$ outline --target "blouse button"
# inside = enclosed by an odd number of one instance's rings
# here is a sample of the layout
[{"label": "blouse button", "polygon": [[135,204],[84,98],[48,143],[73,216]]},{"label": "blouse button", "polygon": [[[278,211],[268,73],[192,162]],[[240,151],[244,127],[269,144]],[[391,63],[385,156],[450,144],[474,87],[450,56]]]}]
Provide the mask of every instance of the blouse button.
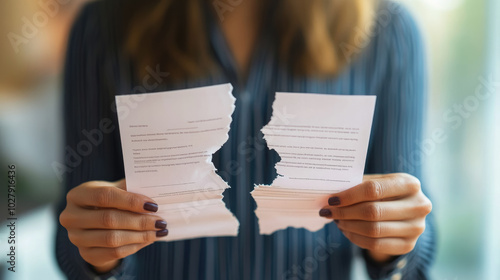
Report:
[{"label": "blouse button", "polygon": [[399,269],[401,269],[405,267],[407,263],[407,262],[406,258],[404,258],[398,262],[396,266]]},{"label": "blouse button", "polygon": [[401,280],[402,278],[402,277],[401,273],[397,273],[393,275],[392,274],[391,280]]}]

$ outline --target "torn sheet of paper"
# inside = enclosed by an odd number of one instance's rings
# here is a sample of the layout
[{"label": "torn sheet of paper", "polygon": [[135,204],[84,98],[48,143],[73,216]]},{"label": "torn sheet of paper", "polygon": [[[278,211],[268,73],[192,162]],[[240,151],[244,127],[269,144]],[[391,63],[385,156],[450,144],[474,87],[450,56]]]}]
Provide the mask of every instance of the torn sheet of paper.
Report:
[{"label": "torn sheet of paper", "polygon": [[232,119],[231,115],[235,107],[235,98],[231,95],[232,87],[229,83],[221,85],[174,91],[116,96],[116,100],[126,177],[127,191],[143,194],[155,200],[159,205],[158,214],[168,222],[169,235],[162,239],[168,241],[214,236],[234,236],[238,234],[239,222],[227,208],[222,200],[222,192],[229,187],[215,172],[216,170],[211,160],[213,155],[228,139],[228,133]]},{"label": "torn sheet of paper", "polygon": [[278,176],[270,186],[257,185],[252,193],[257,205],[256,214],[259,220],[260,234],[270,234],[277,230],[284,229],[288,227],[305,228],[311,231],[317,231],[331,220],[319,216],[318,211],[327,205],[328,198],[334,193],[350,188],[362,182],[364,168],[375,103],[375,96],[359,96],[289,93],[276,93],[276,98],[273,104],[273,114],[270,121],[262,130],[269,149],[275,149],[281,159],[276,165]]}]

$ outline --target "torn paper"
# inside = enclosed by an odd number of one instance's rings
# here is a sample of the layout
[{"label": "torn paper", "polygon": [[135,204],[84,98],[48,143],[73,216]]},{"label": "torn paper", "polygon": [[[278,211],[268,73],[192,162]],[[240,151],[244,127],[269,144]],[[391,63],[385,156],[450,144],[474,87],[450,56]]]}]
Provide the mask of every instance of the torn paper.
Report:
[{"label": "torn paper", "polygon": [[316,231],[332,220],[319,217],[318,211],[327,205],[328,198],[334,193],[350,188],[362,182],[365,162],[375,103],[375,96],[358,96],[288,93],[276,93],[276,98],[273,104],[273,114],[270,121],[262,130],[269,149],[275,149],[281,159],[276,165],[278,176],[270,186],[258,185],[251,193],[257,204],[256,214],[259,220],[260,234],[270,234],[277,230],[284,229],[288,227],[305,228],[311,231]]},{"label": "torn paper", "polygon": [[222,201],[222,192],[229,187],[215,172],[216,170],[211,160],[213,155],[227,140],[231,121],[231,115],[235,107],[235,98],[231,95],[232,87],[229,83],[221,85],[154,93],[116,96],[117,107],[127,186],[127,191],[142,194],[152,198],[159,204],[158,214],[168,222],[169,235],[162,239],[168,241],[214,236],[237,236],[239,223]]}]

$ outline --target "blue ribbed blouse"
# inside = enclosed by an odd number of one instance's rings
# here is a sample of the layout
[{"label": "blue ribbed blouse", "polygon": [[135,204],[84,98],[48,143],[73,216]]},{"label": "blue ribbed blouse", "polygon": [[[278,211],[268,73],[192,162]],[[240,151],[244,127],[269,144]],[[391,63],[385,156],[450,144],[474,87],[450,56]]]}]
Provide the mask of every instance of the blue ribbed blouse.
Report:
[{"label": "blue ribbed blouse", "polygon": [[[222,32],[211,13],[207,12],[207,29],[214,58],[220,69],[205,79],[173,84],[165,76],[160,86],[148,91],[159,91],[232,82],[237,100],[228,142],[213,156],[213,161],[223,179],[232,187],[224,192],[224,202],[239,220],[241,226],[237,237],[204,238],[172,242],[157,242],[124,259],[119,267],[105,275],[97,275],[80,256],[77,249],[68,239],[67,232],[62,226],[58,226],[56,253],[59,265],[69,279],[170,279],[238,279],[351,279],[352,259],[358,254],[365,260],[368,273],[372,279],[389,279],[396,274],[402,275],[402,279],[427,279],[435,250],[433,215],[428,216],[426,229],[412,252],[382,266],[372,263],[364,251],[355,246],[343,236],[333,222],[317,232],[291,228],[268,235],[260,235],[254,210],[256,206],[250,195],[254,183],[270,184],[276,175],[274,166],[278,159],[277,154],[267,148],[260,130],[269,121],[275,92],[301,92],[354,95],[377,95],[377,102],[365,170],[365,174],[378,173],[407,172],[421,178],[418,144],[421,140],[425,101],[426,75],[422,41],[414,20],[404,8],[391,2],[383,2],[379,9],[375,30],[367,46],[361,36],[359,45],[353,47],[361,53],[340,75],[326,79],[293,76],[278,63],[273,41],[273,34],[264,28],[253,56],[249,73],[245,80],[238,77],[236,65]],[[64,111],[66,148],[76,150],[79,143],[87,137],[81,132],[97,129],[102,120],[111,119],[114,130],[105,134],[102,142],[93,148],[90,154],[83,156],[80,163],[69,162],[64,183],[66,191],[84,182],[92,180],[117,180],[124,177],[123,163],[116,114],[113,109],[114,95],[134,93],[143,82],[134,78],[133,66],[122,51],[116,17],[119,1],[98,1],[85,5],[74,25],[69,39],[64,82]],[[62,197],[59,212],[64,208],[66,198]]]}]

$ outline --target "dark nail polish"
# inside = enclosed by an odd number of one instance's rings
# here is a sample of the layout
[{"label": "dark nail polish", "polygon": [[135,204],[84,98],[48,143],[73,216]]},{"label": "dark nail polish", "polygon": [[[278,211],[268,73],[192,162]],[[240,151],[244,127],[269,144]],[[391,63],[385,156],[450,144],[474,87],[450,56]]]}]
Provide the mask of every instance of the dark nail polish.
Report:
[{"label": "dark nail polish", "polygon": [[158,229],[165,229],[167,225],[167,223],[165,221],[161,220],[157,220],[155,223],[155,227]]},{"label": "dark nail polish", "polygon": [[330,210],[328,209],[322,209],[319,211],[319,215],[323,217],[330,217],[332,214]]},{"label": "dark nail polish", "polygon": [[331,207],[332,206],[340,205],[340,198],[335,196],[336,197],[331,197],[328,199],[328,203]]},{"label": "dark nail polish", "polygon": [[144,203],[144,207],[143,205],[144,210],[152,212],[157,212],[158,210],[158,205],[154,203],[148,202]]},{"label": "dark nail polish", "polygon": [[161,230],[156,232],[156,236],[158,237],[162,237],[167,236],[169,232],[168,229],[163,229]]}]

